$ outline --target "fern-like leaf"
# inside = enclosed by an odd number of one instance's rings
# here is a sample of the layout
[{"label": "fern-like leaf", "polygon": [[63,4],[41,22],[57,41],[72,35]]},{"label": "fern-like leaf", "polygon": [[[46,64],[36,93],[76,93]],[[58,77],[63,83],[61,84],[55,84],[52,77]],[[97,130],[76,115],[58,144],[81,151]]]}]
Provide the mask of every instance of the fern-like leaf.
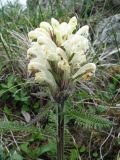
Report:
[{"label": "fern-like leaf", "polygon": [[72,111],[67,112],[67,117],[68,115],[70,119],[74,119],[78,125],[81,125],[86,128],[99,129],[103,128],[107,128],[111,126],[112,124],[113,123],[108,120],[97,115],[91,114],[87,112],[79,111],[81,112],[70,110]]},{"label": "fern-like leaf", "polygon": [[19,132],[30,132],[31,133],[40,132],[40,129],[37,128],[32,126],[28,126],[22,123],[15,121],[14,122],[8,121],[2,121],[1,119],[0,124],[0,132],[6,132],[10,131]]}]

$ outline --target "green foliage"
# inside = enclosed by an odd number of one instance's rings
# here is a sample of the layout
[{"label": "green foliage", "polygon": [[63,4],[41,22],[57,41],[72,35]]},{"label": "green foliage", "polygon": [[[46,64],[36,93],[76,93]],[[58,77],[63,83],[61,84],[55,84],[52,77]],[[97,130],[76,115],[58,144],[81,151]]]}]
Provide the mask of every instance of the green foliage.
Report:
[{"label": "green foliage", "polygon": [[[29,8],[24,10],[17,2],[13,4],[10,3],[4,7],[0,8],[0,25],[1,23],[0,32],[0,95],[1,117],[2,113],[6,115],[10,121],[3,121],[1,118],[0,124],[0,128],[1,136],[3,133],[3,141],[7,142],[7,136],[5,132],[9,133],[9,131],[15,132],[16,138],[19,142],[19,138],[17,138],[17,134],[26,132],[30,133],[27,138],[23,139],[22,143],[20,146],[21,151],[17,151],[14,145],[8,146],[10,153],[6,153],[5,145],[0,145],[0,160],[4,159],[9,160],[36,159],[46,155],[46,157],[51,157],[51,159],[56,159],[56,124],[55,105],[49,111],[43,103],[43,108],[47,112],[41,111],[41,115],[47,119],[46,121],[39,119],[42,127],[41,129],[35,126],[28,126],[24,123],[18,121],[14,121],[15,119],[14,115],[21,116],[21,110],[28,111],[31,117],[36,116],[35,114],[39,112],[40,104],[40,99],[30,95],[31,89],[34,93],[39,90],[39,87],[33,86],[33,88],[26,85],[26,80],[27,76],[26,71],[26,50],[29,44],[28,42],[27,35],[28,31],[38,26],[41,21],[48,20],[52,17],[58,18],[61,22],[76,14],[79,20],[81,27],[83,23],[89,22],[90,28],[92,28],[94,20],[92,19],[96,18],[100,19],[102,14],[98,13],[99,16],[97,18],[97,14],[99,7],[97,0],[70,0],[68,5],[64,7],[62,4],[62,1],[58,0],[55,1],[49,0],[49,6],[45,9],[39,4],[39,0],[28,0],[28,4]],[[110,74],[103,68],[97,68],[102,71],[98,73],[98,77],[93,79],[92,85],[86,84],[87,91],[82,89],[78,89],[78,92],[71,98],[70,102],[66,104],[65,109],[65,116],[66,114],[65,123],[65,147],[66,159],[75,160],[80,159],[79,156],[86,155],[87,151],[87,146],[83,144],[80,146],[74,145],[71,136],[69,129],[69,123],[71,121],[88,129],[96,129],[107,128],[111,126],[111,122],[101,117],[108,117],[106,111],[109,110],[109,107],[114,106],[118,103],[119,105],[119,90],[120,74],[117,74],[111,77],[111,74],[108,78],[105,73]],[[92,159],[99,159],[98,152],[95,150],[91,152]],[[96,51],[95,61],[99,56],[104,48]],[[118,137],[116,149],[119,145],[120,141]],[[102,5],[103,6],[107,5],[105,0]],[[96,136],[96,140],[100,138]],[[119,160],[119,152],[117,159]],[[117,120],[116,116],[114,119]],[[103,12],[104,9],[101,8]],[[86,102],[91,104],[86,104]],[[84,156],[81,158],[84,159]]]},{"label": "green foliage", "polygon": [[87,112],[88,111],[84,112],[80,111],[74,111],[72,110],[68,112],[68,117],[69,115],[70,119],[74,119],[76,122],[77,123],[80,125],[81,125],[86,128],[91,128],[96,129],[107,128],[111,126],[113,124],[109,122],[111,121],[109,121],[103,118],[98,116],[99,115],[94,115]]},{"label": "green foliage", "polygon": [[86,151],[86,147],[84,146],[82,146],[79,151],[80,153],[84,153]]},{"label": "green foliage", "polygon": [[23,157],[15,151],[14,152],[10,157],[10,160],[23,160]]},{"label": "green foliage", "polygon": [[0,159],[2,160],[4,156],[4,154],[3,150],[4,150],[2,145],[0,145]]},{"label": "green foliage", "polygon": [[9,121],[5,121],[1,120],[0,123],[0,132],[7,132],[11,131],[18,132],[30,132],[31,133],[40,132],[40,129],[37,128],[33,126],[28,126],[19,122],[15,121],[13,122]]},{"label": "green foliage", "polygon": [[[20,81],[22,80],[18,77],[13,75],[9,75],[11,76],[8,76],[6,80],[2,81],[1,80],[0,87],[0,95],[2,103],[2,105],[4,108],[4,113],[9,114],[11,114],[12,113],[10,108],[9,107],[10,105],[15,106],[20,106],[21,103],[21,108],[25,109],[23,110],[28,110],[28,107],[30,103],[30,96],[28,91],[29,89],[24,81]],[[12,98],[12,102],[11,100]]]},{"label": "green foliage", "polygon": [[39,147],[37,145],[35,148],[35,145],[33,149],[32,144],[33,143],[25,143],[21,145],[21,150],[27,154],[30,158],[30,159],[34,159],[33,160],[37,158],[41,155],[46,154],[44,153],[49,153],[47,154],[51,153],[52,155],[56,153],[56,145],[52,142],[47,142],[47,144],[44,144]]},{"label": "green foliage", "polygon": [[70,156],[70,160],[75,160],[79,158],[79,154],[77,150],[76,149],[72,149],[71,152]]}]

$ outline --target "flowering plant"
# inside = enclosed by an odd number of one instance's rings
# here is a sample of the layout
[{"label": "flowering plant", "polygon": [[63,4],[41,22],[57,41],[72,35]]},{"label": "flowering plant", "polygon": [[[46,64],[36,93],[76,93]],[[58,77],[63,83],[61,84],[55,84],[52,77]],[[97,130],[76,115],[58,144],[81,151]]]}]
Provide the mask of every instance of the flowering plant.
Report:
[{"label": "flowering plant", "polygon": [[52,18],[50,24],[46,22],[41,22],[40,27],[28,33],[28,36],[31,42],[31,45],[27,52],[27,56],[30,61],[28,65],[28,69],[29,73],[33,75],[35,82],[48,86],[53,96],[55,101],[59,104],[58,107],[58,160],[63,160],[63,147],[64,143],[63,139],[64,135],[64,115],[60,113],[62,113],[65,99],[68,97],[70,88],[78,81],[81,79],[85,80],[89,80],[94,74],[97,66],[93,63],[89,63],[86,56],[88,51],[90,47],[90,43],[88,39],[89,35],[89,27],[86,25],[84,26],[74,33],[76,29],[77,25],[77,21],[76,17],[72,17],[67,24],[66,22],[59,23],[56,19]]}]

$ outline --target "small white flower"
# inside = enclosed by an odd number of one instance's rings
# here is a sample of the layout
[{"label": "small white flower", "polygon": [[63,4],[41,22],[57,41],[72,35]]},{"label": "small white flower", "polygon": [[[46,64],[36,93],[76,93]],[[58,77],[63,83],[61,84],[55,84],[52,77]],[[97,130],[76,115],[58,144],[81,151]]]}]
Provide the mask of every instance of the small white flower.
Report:
[{"label": "small white flower", "polygon": [[62,70],[63,72],[63,78],[62,76],[63,80],[67,80],[65,81],[69,80],[70,76],[70,66],[68,62],[69,61],[66,61],[65,59],[58,62],[58,68]]}]

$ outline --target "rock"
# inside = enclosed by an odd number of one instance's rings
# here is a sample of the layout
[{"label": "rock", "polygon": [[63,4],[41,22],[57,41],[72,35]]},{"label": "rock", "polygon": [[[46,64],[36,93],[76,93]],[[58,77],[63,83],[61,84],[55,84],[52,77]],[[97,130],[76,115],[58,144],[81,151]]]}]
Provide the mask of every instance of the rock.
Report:
[{"label": "rock", "polygon": [[95,44],[97,44],[104,43],[108,45],[116,45],[116,40],[120,45],[120,14],[116,14],[116,15],[106,18],[99,22],[98,25],[97,24],[95,31],[96,29],[95,40]]},{"label": "rock", "polygon": [[120,0],[112,0],[114,5],[120,5]]},{"label": "rock", "polygon": [[[103,47],[101,46],[106,46],[106,50],[105,48],[103,55],[106,57],[107,57],[109,56],[105,56],[110,53],[111,53],[112,57],[114,53],[114,56],[115,54],[114,58],[120,60],[119,59],[119,57],[120,49],[119,50],[119,52],[118,49],[119,47],[120,48],[120,45],[120,14],[116,14],[116,15],[108,17],[109,18],[106,18],[99,22],[95,28],[95,30],[94,45],[98,48]],[[116,58],[115,57],[116,55]]]}]

